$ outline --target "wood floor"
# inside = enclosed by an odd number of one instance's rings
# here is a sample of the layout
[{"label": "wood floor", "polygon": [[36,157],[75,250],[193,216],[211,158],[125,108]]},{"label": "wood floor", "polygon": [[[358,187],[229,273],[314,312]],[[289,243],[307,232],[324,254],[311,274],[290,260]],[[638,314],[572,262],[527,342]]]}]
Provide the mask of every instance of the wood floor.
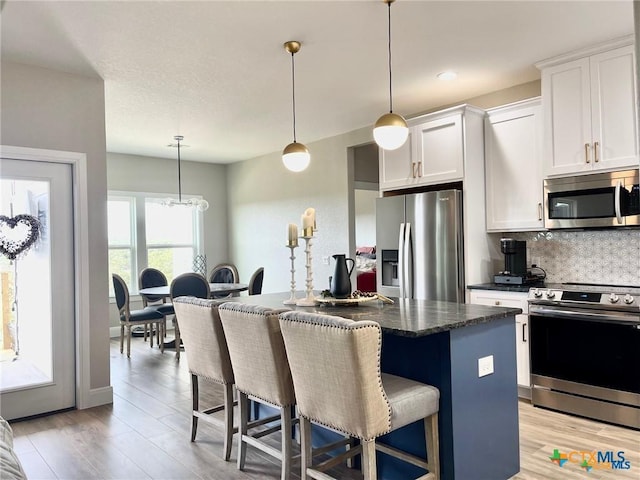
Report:
[{"label": "wood floor", "polygon": [[[186,356],[176,363],[174,351],[166,351],[163,356],[156,347],[152,350],[140,337],[132,340],[132,355],[130,360],[119,353],[117,341],[111,342],[111,374],[114,396],[114,404],[85,410],[76,410],[24,421],[12,422],[15,438],[15,448],[29,479],[199,479],[222,480],[247,479],[279,479],[280,467],[278,462],[252,448],[248,449],[246,469],[241,472],[235,468],[236,450],[234,445],[230,463],[222,460],[222,429],[200,422],[196,443],[190,443],[190,387]],[[521,471],[512,480],[619,479],[640,479],[640,432],[540,409],[520,401],[520,431]],[[628,470],[592,470],[588,473],[577,464],[567,463],[561,468],[549,460],[555,448],[564,454],[573,451],[622,451],[632,467]],[[201,385],[201,389],[213,403],[221,398],[219,387]],[[361,478],[357,471],[341,468],[332,472],[339,478]]]}]

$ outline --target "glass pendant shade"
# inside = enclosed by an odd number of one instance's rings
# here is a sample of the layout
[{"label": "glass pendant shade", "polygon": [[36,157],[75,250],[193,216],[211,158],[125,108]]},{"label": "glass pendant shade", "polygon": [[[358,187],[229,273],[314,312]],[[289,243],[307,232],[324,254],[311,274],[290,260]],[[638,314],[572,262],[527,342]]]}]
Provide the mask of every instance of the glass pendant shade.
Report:
[{"label": "glass pendant shade", "polygon": [[310,162],[310,154],[306,146],[300,143],[294,141],[285,147],[283,151],[282,158],[283,163],[287,169],[293,172],[300,172],[306,169]]},{"label": "glass pendant shade", "polygon": [[386,150],[394,150],[400,148],[407,141],[409,130],[406,121],[402,116],[392,113],[387,113],[380,117],[375,124],[373,134],[376,144]]}]

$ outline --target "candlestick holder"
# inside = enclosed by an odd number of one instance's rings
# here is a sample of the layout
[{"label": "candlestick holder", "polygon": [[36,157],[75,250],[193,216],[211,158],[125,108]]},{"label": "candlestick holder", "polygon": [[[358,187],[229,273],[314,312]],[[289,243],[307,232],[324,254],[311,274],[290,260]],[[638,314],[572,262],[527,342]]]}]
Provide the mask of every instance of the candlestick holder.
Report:
[{"label": "candlestick holder", "polygon": [[306,267],[306,297],[302,299],[297,300],[296,305],[301,306],[315,306],[316,302],[313,293],[313,283],[312,260],[311,250],[313,235],[306,235],[302,237],[305,241]]},{"label": "candlestick holder", "polygon": [[290,299],[283,301],[283,304],[288,305],[294,305],[298,302],[295,296],[295,262],[294,264],[295,258],[295,254],[294,250],[299,245],[286,245],[291,251],[290,259],[291,261],[291,270],[290,268],[291,276],[291,290]]}]

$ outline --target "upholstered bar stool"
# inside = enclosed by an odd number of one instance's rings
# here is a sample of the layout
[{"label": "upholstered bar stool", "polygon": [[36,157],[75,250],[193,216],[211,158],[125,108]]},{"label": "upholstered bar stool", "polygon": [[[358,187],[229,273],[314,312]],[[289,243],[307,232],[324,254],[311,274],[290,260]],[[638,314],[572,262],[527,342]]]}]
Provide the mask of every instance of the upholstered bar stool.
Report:
[{"label": "upholstered bar stool", "polygon": [[[218,308],[228,346],[238,394],[239,419],[238,450],[238,469],[243,470],[245,461],[247,443],[282,461],[281,480],[289,480],[292,457],[292,433],[295,399],[290,370],[280,330],[278,314],[285,310],[273,310],[269,308],[230,302],[226,302]],[[279,409],[280,425],[251,433],[248,424],[249,399]],[[262,436],[281,430],[281,449],[279,450],[261,440]],[[261,422],[273,421],[274,417]]]},{"label": "upholstered bar stool", "polygon": [[[361,453],[364,480],[376,479],[376,449],[429,471],[420,478],[439,479],[439,455],[438,428],[439,390],[435,387],[397,376],[381,373],[380,362],[382,335],[380,325],[371,321],[353,321],[339,317],[296,311],[280,314],[280,324],[293,379],[300,419],[302,459],[302,478],[332,479],[323,472],[345,457]],[[311,447],[311,422],[343,432],[360,440],[360,445],[337,457],[312,466]],[[376,442],[376,438],[409,424],[423,420],[425,428],[427,460]]]},{"label": "upholstered bar stool", "polygon": [[[210,423],[219,423],[211,414],[224,410],[224,435],[223,458],[229,461],[234,431],[233,422],[233,391],[234,377],[228,350],[218,311],[220,301],[198,298],[191,296],[181,296],[173,299],[173,303],[176,314],[180,319],[180,330],[185,349],[189,371],[191,375],[192,399],[192,413],[191,442],[195,441],[199,417]],[[224,387],[224,399],[223,404],[207,409],[200,409],[199,402],[199,377],[220,384]]]}]

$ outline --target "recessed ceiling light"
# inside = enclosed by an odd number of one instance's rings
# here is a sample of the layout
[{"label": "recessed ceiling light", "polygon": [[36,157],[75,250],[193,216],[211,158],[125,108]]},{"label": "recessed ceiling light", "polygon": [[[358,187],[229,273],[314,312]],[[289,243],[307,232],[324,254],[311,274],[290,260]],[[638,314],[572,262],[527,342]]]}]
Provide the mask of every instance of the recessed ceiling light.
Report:
[{"label": "recessed ceiling light", "polygon": [[453,80],[457,78],[457,73],[453,71],[446,71],[439,73],[437,76],[438,79],[445,81],[449,80]]}]

